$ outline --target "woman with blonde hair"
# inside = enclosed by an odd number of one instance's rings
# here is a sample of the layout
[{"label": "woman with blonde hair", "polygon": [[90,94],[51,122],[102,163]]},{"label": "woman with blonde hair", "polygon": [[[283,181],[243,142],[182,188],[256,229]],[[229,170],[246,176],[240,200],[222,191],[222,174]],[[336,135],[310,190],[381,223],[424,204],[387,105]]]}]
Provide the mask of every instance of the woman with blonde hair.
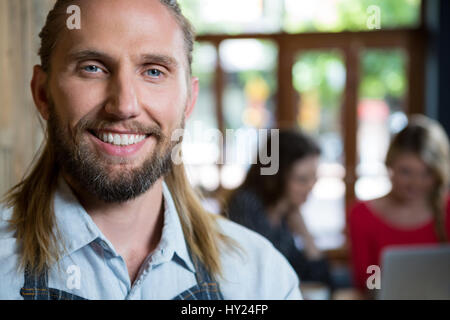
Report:
[{"label": "woman with blonde hair", "polygon": [[422,115],[415,115],[410,118],[409,124],[394,137],[387,152],[386,163],[389,171],[392,188],[388,195],[370,201],[358,202],[351,208],[349,215],[350,236],[353,266],[354,284],[358,289],[365,289],[368,275],[367,267],[371,265],[380,265],[380,258],[383,250],[387,247],[393,245],[410,245],[443,243],[448,241],[450,234],[450,198],[448,193],[449,179],[449,140],[444,130],[439,123]]}]

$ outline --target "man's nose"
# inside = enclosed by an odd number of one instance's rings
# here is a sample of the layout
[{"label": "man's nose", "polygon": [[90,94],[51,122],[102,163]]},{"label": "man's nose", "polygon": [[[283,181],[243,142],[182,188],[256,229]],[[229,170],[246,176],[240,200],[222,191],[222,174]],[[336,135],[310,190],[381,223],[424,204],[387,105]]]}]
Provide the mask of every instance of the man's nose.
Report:
[{"label": "man's nose", "polygon": [[111,82],[109,88],[109,98],[107,102],[105,107],[105,111],[109,114],[120,119],[126,119],[133,118],[138,116],[140,112],[140,108],[136,91],[135,84],[132,77],[128,76],[123,72],[117,74],[111,78]]}]

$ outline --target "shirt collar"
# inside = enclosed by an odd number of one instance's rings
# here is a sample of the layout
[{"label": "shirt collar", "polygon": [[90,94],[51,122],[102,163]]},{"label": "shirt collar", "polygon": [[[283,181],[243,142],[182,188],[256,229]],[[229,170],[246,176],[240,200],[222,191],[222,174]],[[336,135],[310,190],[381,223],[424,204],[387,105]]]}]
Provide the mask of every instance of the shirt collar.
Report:
[{"label": "shirt collar", "polygon": [[58,183],[54,198],[54,206],[55,216],[59,234],[63,241],[66,250],[64,254],[70,254],[87,245],[98,238],[102,240],[107,241],[97,226],[93,221],[88,213],[83,208],[62,176],[59,176]]},{"label": "shirt collar", "polygon": [[[101,242],[103,246],[109,248],[113,255],[118,255],[110,241],[106,238],[80,203],[62,176],[58,178],[58,186],[55,193],[54,202],[55,215],[59,233],[62,238],[66,250],[64,254],[70,254],[93,242]],[[164,217],[164,221],[161,239],[159,244],[152,254],[152,263],[157,264],[169,261],[173,259],[191,271],[195,271],[184,236],[179,216],[170,191],[163,180]]]},{"label": "shirt collar", "polygon": [[178,213],[171,193],[165,182],[163,182],[164,213],[164,224],[160,243],[155,251],[155,255],[152,260],[157,263],[157,258],[159,258],[158,253],[162,255],[161,263],[165,260],[174,259],[178,261],[181,259],[181,263],[192,272],[195,272],[195,270],[185,239]]}]

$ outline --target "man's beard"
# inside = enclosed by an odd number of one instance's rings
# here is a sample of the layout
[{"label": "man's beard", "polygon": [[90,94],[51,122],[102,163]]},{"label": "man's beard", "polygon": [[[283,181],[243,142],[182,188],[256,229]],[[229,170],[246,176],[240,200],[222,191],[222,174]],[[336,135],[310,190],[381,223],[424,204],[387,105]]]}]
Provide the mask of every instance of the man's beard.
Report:
[{"label": "man's beard", "polygon": [[[108,203],[120,203],[133,199],[149,190],[157,180],[171,170],[172,166],[171,159],[172,150],[179,141],[172,141],[163,134],[159,126],[146,127],[134,122],[126,128],[137,130],[141,132],[151,133],[156,142],[152,155],[143,162],[139,167],[118,169],[115,173],[108,171],[107,160],[91,150],[90,143],[84,139],[88,129],[105,129],[118,122],[103,120],[81,120],[73,130],[73,137],[70,136],[56,113],[53,103],[50,109],[50,116],[48,120],[48,131],[50,143],[53,149],[58,164],[65,174],[69,176],[79,188],[101,200]],[[114,163],[121,165],[127,163],[127,158],[119,158]],[[184,128],[184,117],[180,124],[179,128]]]}]

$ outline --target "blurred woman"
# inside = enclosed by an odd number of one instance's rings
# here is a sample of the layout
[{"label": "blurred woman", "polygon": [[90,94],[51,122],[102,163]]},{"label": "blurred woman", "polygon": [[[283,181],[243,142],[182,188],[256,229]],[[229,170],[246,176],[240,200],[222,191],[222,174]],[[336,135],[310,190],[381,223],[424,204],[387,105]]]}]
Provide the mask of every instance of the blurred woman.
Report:
[{"label": "blurred woman", "polygon": [[369,201],[358,202],[354,205],[349,214],[351,247],[352,251],[354,286],[364,291],[368,275],[367,267],[371,265],[380,265],[382,250],[391,245],[431,244],[448,241],[450,233],[450,198],[448,194],[449,172],[449,141],[444,130],[437,122],[420,115],[412,116],[408,125],[394,137],[387,152],[386,163],[389,171],[392,189],[386,196]]},{"label": "blurred woman", "polygon": [[[310,281],[319,282],[331,286],[328,264],[322,253],[317,247],[311,234],[307,228],[300,212],[300,207],[306,200],[308,195],[316,181],[316,174],[320,153],[320,149],[312,139],[298,131],[280,131],[279,133],[279,171],[274,175],[261,175],[261,168],[265,167],[258,160],[256,164],[252,165],[242,186],[233,193],[228,203],[228,209],[225,213],[229,218],[261,234],[271,241],[276,248],[286,257],[297,273],[301,281]],[[273,145],[270,136],[265,147]],[[271,157],[277,156],[271,151]]]}]

